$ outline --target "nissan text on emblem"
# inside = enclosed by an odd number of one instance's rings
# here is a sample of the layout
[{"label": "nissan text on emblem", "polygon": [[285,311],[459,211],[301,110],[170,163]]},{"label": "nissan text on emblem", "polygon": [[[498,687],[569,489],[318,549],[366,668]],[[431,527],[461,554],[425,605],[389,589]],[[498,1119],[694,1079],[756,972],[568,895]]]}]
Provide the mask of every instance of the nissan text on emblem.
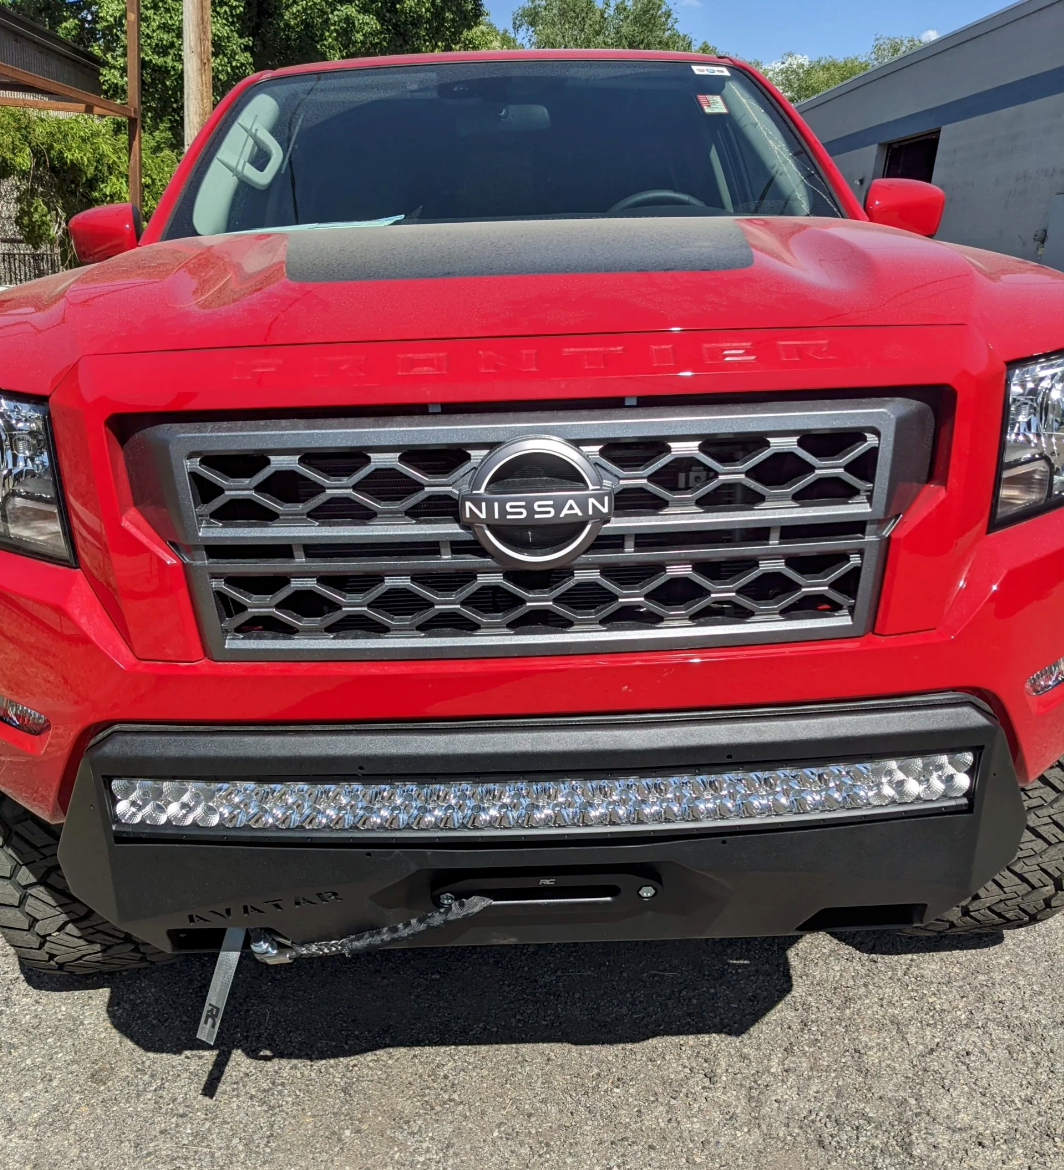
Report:
[{"label": "nissan text on emblem", "polygon": [[496,448],[481,462],[466,492],[461,495],[459,503],[461,523],[471,526],[478,540],[499,564],[513,568],[550,568],[569,564],[588,548],[613,511],[613,491],[584,453],[572,444],[552,436],[510,440]]}]

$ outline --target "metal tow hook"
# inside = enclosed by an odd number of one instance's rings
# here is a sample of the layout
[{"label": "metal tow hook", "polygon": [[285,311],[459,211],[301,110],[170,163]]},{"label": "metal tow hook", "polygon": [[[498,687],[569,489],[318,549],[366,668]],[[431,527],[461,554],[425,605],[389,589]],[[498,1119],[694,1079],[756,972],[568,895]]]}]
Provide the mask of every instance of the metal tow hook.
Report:
[{"label": "metal tow hook", "polygon": [[[296,944],[271,930],[255,928],[248,930],[251,952],[258,961],[271,965],[287,964],[298,958],[327,956],[341,954],[348,956],[380,948],[452,922],[478,914],[493,903],[490,898],[479,895],[460,900],[446,894],[440,900],[440,906],[427,914],[393,925],[334,940],[305,944]],[[228,928],[221,948],[197,1035],[200,1040],[211,1045],[215,1043],[222,1016],[239,960],[245,936],[245,928]]]},{"label": "metal tow hook", "polygon": [[278,935],[268,930],[254,928],[249,931],[250,939],[250,949],[255,958],[264,964],[275,965],[291,963],[295,957],[292,945]]}]

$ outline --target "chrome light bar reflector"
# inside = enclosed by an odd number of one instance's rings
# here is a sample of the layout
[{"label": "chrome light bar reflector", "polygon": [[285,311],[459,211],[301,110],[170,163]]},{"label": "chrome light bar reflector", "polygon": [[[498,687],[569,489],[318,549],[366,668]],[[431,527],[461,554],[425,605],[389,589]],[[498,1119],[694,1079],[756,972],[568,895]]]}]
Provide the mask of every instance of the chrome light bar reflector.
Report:
[{"label": "chrome light bar reflector", "polygon": [[111,781],[114,821],[117,827],[251,832],[286,831],[401,835],[602,830],[750,821],[798,821],[920,809],[928,811],[966,806],[974,754],[963,752],[813,767],[583,779],[378,783],[260,783],[252,781],[211,782],[118,778]]}]

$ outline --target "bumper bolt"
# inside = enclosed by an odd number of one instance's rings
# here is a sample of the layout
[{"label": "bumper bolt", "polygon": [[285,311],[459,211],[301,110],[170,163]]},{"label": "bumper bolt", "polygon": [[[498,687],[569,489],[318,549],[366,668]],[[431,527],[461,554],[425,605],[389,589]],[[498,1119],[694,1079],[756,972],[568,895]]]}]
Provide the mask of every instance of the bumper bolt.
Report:
[{"label": "bumper bolt", "polygon": [[436,903],[441,907],[448,907],[453,905],[456,900],[453,893],[446,892],[439,895]]},{"label": "bumper bolt", "polygon": [[638,889],[638,895],[644,900],[652,898],[656,895],[656,888],[651,885],[644,885]]}]

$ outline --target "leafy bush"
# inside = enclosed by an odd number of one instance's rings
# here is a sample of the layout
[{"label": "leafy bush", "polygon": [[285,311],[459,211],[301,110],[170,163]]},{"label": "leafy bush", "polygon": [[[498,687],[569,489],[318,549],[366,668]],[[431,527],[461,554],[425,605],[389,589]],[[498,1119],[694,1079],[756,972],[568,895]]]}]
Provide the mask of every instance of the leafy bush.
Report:
[{"label": "leafy bush", "polygon": [[[118,119],[100,119],[83,115],[57,117],[26,109],[0,106],[0,180],[10,180],[15,200],[15,218],[21,237],[30,247],[42,248],[58,245],[65,264],[74,262],[66,230],[67,220],[79,211],[98,204],[123,201],[128,197],[127,180],[128,141],[126,123]],[[145,213],[152,211],[180,157],[164,134],[146,132],[143,142]]]}]

